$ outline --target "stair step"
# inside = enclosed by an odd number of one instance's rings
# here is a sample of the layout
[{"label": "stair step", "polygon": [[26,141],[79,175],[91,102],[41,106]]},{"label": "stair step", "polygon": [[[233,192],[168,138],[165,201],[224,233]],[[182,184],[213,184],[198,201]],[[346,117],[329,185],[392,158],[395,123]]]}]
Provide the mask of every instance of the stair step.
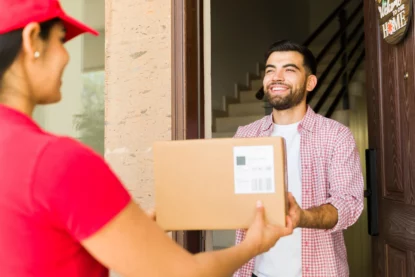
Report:
[{"label": "stair step", "polygon": [[338,72],[333,70],[331,71],[330,71],[327,77],[323,80],[320,79],[321,75],[323,72],[323,70],[321,70],[321,73],[319,70],[317,74],[318,78],[318,82],[323,82],[323,84],[328,84],[333,80],[337,73]]},{"label": "stair step", "polygon": [[346,126],[349,126],[350,120],[349,122],[350,116],[350,110],[337,110],[332,114],[331,119],[335,120],[341,123]]},{"label": "stair step", "polygon": [[[361,67],[357,67],[359,68],[355,73],[352,80],[350,81],[352,81],[366,82],[366,77],[364,68],[363,66]],[[337,70],[331,70],[331,71],[328,76],[327,76],[323,82],[326,86],[327,85],[333,80],[337,73],[339,68],[335,69]],[[324,70],[318,71],[317,77],[318,76],[321,76],[321,74],[323,71]],[[318,80],[318,82],[321,82],[321,80]],[[341,82],[341,77],[339,79]]]},{"label": "stair step", "polygon": [[[321,74],[327,67],[330,63],[334,57],[327,59],[326,58],[321,61],[320,62],[317,68],[317,72]],[[354,65],[358,58],[358,54],[355,53],[351,60],[348,61],[348,69],[350,70]],[[341,57],[336,63],[331,70],[332,71],[336,73],[338,72],[338,71],[341,67]]]},{"label": "stair step", "polygon": [[364,68],[360,68],[362,69],[358,69],[355,73],[353,77],[353,81],[366,82],[366,76]]},{"label": "stair step", "polygon": [[236,117],[232,117],[216,118],[216,132],[236,132],[236,131],[239,126],[243,126],[251,123],[255,121],[260,119],[265,116],[264,114],[260,114],[258,115],[244,116]]},{"label": "stair step", "polygon": [[[334,77],[338,72],[341,67],[340,63],[336,63],[329,72],[329,76],[325,79],[328,80],[332,80]],[[320,63],[317,68],[317,76],[321,76],[323,74],[327,67],[329,63]]]},{"label": "stair step", "polygon": [[[321,97],[328,87],[330,85],[329,82],[324,82],[322,86],[320,88],[318,92],[313,98],[313,100],[316,99],[320,99]],[[338,81],[331,92],[332,95],[333,93],[337,95],[337,94],[341,89],[342,88],[342,84]]]},{"label": "stair step", "polygon": [[265,104],[263,101],[257,100],[257,102],[248,103],[244,103],[232,104],[228,106],[228,111],[229,117],[246,116],[252,115],[265,114],[265,110],[264,106]]},{"label": "stair step", "polygon": [[263,79],[260,79],[256,80],[251,80],[251,89],[257,91],[263,86]]},{"label": "stair step", "polygon": [[255,96],[258,90],[252,90],[248,91],[240,91],[239,95],[239,99],[241,103],[246,103],[257,102],[259,101]]},{"label": "stair step", "polygon": [[[328,110],[333,102],[334,102],[336,96],[335,95],[333,96],[329,96],[326,100],[322,107],[321,108],[319,113],[324,115],[323,112],[324,111],[328,111]],[[317,98],[313,98],[313,100],[309,103],[312,108],[314,109],[316,105],[320,99],[319,97]]]},{"label": "stair step", "polygon": [[232,138],[235,134],[235,132],[213,132],[212,134],[212,138]]}]

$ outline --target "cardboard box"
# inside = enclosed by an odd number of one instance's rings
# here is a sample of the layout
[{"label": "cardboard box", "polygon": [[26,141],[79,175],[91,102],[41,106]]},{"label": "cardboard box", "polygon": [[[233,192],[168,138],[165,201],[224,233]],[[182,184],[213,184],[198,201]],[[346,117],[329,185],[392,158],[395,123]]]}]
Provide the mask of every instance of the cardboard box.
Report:
[{"label": "cardboard box", "polygon": [[163,228],[170,231],[183,230],[220,230],[244,228],[248,228],[254,217],[257,200],[262,200],[265,207],[266,217],[269,222],[285,226],[287,181],[285,141],[280,137],[214,139],[155,142],[154,148],[155,200],[156,204],[157,222]]}]

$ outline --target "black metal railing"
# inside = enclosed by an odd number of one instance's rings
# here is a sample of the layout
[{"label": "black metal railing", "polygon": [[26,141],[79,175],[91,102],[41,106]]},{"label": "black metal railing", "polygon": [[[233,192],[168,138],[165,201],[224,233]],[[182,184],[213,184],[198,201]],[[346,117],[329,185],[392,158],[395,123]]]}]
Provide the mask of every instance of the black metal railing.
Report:
[{"label": "black metal railing", "polygon": [[[328,64],[322,73],[318,76],[318,84],[314,90],[307,95],[307,102],[309,105],[316,95],[321,96],[313,108],[315,112],[319,112],[326,103],[330,96],[335,95],[334,99],[325,113],[326,118],[331,116],[342,99],[343,101],[343,108],[348,110],[349,106],[348,86],[357,69],[364,59],[365,55],[364,48],[356,58],[355,54],[364,45],[364,31],[363,4],[363,0],[344,0],[302,44],[310,48],[317,38],[338,20],[339,28],[333,35],[317,55],[316,58],[318,66],[327,55],[336,43],[340,44],[340,48]],[[327,80],[337,63],[342,64],[331,80]],[[257,99],[264,99],[264,95],[263,86],[256,94]],[[320,91],[326,80],[330,83],[322,93]],[[334,90],[341,81],[341,85],[339,90],[336,94]],[[347,14],[347,8],[353,8],[349,17]],[[269,112],[272,108],[266,105],[266,110]],[[354,23],[355,27],[349,32]],[[353,46],[353,41],[357,41]],[[352,4],[356,5],[354,8]]]}]

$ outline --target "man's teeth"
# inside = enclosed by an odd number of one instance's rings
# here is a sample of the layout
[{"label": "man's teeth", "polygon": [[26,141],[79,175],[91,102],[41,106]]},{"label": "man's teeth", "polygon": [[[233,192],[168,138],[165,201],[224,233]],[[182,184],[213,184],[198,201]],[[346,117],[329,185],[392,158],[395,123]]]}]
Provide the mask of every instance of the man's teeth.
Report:
[{"label": "man's teeth", "polygon": [[276,87],[272,88],[272,91],[282,91],[288,89],[285,87]]}]

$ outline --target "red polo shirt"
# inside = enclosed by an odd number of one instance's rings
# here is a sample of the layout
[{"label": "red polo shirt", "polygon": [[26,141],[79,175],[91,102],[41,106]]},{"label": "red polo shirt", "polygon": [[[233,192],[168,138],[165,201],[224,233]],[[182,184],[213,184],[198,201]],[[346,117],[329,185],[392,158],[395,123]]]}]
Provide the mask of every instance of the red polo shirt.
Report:
[{"label": "red polo shirt", "polygon": [[30,276],[43,277],[98,277],[108,276],[108,270],[89,255],[79,242],[91,236],[118,214],[130,201],[130,195],[100,156],[71,138],[54,136],[42,130],[27,116],[0,104],[0,276],[26,277]]}]

